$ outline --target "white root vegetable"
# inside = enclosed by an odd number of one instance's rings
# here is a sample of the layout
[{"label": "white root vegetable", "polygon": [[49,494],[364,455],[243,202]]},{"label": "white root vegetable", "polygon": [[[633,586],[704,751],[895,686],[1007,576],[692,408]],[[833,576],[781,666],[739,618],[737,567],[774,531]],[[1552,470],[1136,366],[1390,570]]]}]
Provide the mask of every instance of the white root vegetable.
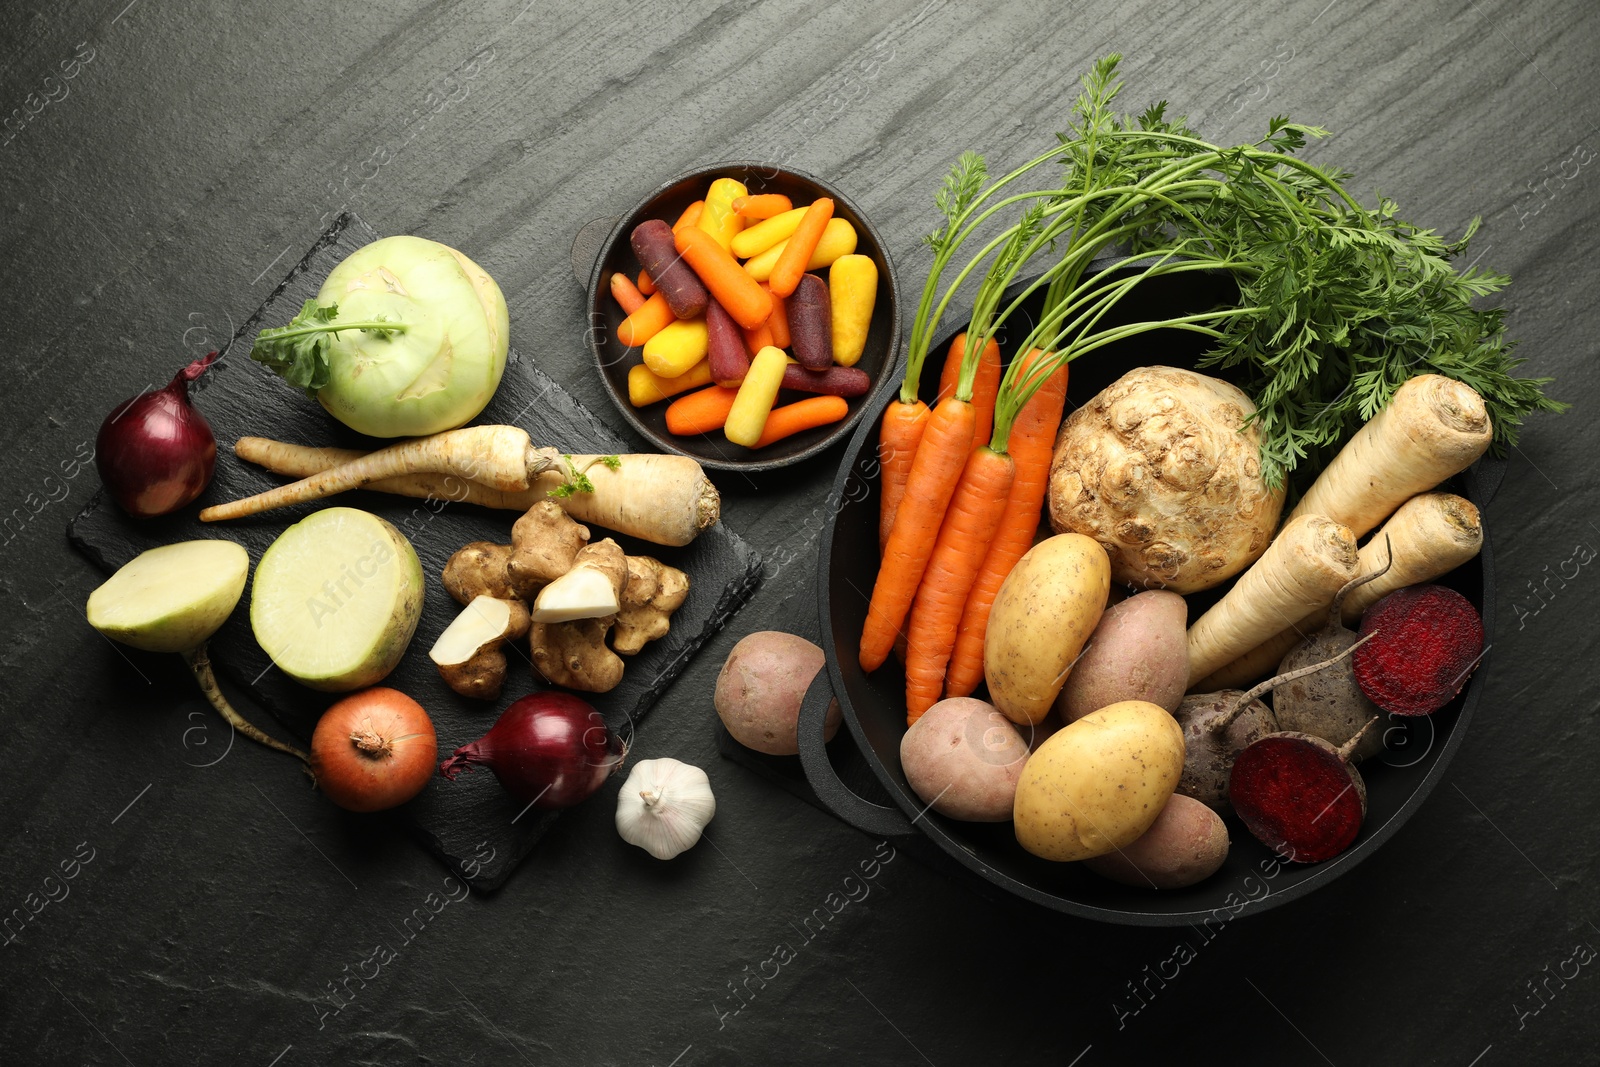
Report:
[{"label": "white root vegetable", "polygon": [[[1483,533],[1479,511],[1470,501],[1451,493],[1433,492],[1417,495],[1402,505],[1359,551],[1358,574],[1363,576],[1381,570],[1389,560],[1386,545],[1392,546],[1393,566],[1381,576],[1350,591],[1342,605],[1341,616],[1346,626],[1353,626],[1371,605],[1397,589],[1433,581],[1474,558],[1482,547]],[[1200,682],[1198,688],[1207,691],[1242,687],[1273,672],[1287,652],[1306,636],[1320,629],[1326,621],[1324,610],[1309,614]]]},{"label": "white root vegetable", "polygon": [[[574,518],[660,545],[684,546],[720,519],[720,496],[698,463],[689,457],[660,454],[638,454],[622,456],[620,469],[613,471],[592,455],[572,455],[572,461],[594,483],[595,492],[574,492],[556,500]],[[456,472],[414,471],[364,482],[361,488],[415,498],[465,503],[523,513],[566,482],[563,466],[536,473],[525,490],[499,490]],[[276,473],[304,479],[363,458],[370,453],[346,449],[296,445],[258,437],[242,437],[235,445],[236,456]]]},{"label": "white root vegetable", "polygon": [[1358,556],[1355,539],[1348,527],[1320,515],[1301,515],[1290,520],[1262,556],[1217,603],[1188,629],[1189,687],[1307,614],[1327,607],[1342,586],[1356,575]]},{"label": "white root vegetable", "polygon": [[1466,384],[1434,374],[1416,375],[1401,385],[1385,408],[1357,432],[1324,470],[1290,516],[1320,514],[1348,526],[1358,538],[1368,533],[1405,501],[1436,486],[1465,469],[1485,453],[1493,437],[1493,428],[1481,396]]}]

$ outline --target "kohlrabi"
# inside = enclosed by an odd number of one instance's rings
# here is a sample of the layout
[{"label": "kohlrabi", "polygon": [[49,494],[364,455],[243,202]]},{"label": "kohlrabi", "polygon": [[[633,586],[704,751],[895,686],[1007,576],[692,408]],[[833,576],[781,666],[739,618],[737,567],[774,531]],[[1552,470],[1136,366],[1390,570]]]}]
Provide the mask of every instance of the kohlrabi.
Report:
[{"label": "kohlrabi", "polygon": [[250,355],[317,400],[336,418],[358,432],[379,437],[420,436],[462,426],[476,416],[493,396],[503,373],[508,347],[508,312],[500,288],[485,271],[462,253],[436,242],[410,235],[380,239],[356,251],[331,271],[318,294],[287,326],[260,331]]}]

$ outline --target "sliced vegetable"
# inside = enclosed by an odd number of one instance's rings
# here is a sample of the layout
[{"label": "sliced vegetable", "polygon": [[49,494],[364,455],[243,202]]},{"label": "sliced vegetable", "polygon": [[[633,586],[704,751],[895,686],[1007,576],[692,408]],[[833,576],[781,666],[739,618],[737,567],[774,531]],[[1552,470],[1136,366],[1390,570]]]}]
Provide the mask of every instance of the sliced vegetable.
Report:
[{"label": "sliced vegetable", "polygon": [[1357,652],[1354,662],[1355,676],[1363,693],[1384,711],[1405,716],[1427,715],[1447,704],[1459,693],[1485,653],[1483,623],[1476,609],[1463,595],[1448,587],[1430,584],[1410,587],[1391,593],[1368,610],[1361,625],[1361,636],[1372,638]]},{"label": "sliced vegetable", "polygon": [[625,554],[615,541],[609,538],[586,545],[577,552],[569,569],[540,589],[529,613],[534,623],[560,623],[615,615],[621,609],[622,595],[628,576]]},{"label": "sliced vegetable", "polygon": [[[442,679],[458,694],[475,699],[495,700],[499,697],[508,667],[503,645],[526,635],[530,625],[528,609],[522,600],[480,595],[473,598],[436,640],[429,653]],[[431,774],[431,755],[427,762]]]},{"label": "sliced vegetable", "polygon": [[[1234,809],[1251,833],[1278,855],[1291,862],[1310,863],[1325,861],[1343,852],[1358,836],[1367,811],[1367,793],[1361,774],[1349,763],[1351,753],[1361,737],[1359,733],[1340,747],[1307,734],[1280,731],[1254,742],[1234,761],[1230,789]],[[1363,733],[1377,721],[1376,717],[1363,727]]]}]

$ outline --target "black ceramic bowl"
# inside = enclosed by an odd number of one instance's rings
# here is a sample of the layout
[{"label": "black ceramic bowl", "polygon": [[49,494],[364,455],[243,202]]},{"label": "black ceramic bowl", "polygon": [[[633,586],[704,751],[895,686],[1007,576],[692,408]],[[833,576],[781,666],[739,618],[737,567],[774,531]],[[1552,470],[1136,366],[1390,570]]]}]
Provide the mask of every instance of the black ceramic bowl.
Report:
[{"label": "black ceramic bowl", "polygon": [[[709,468],[750,472],[775,469],[807,459],[848,436],[866,410],[893,386],[885,372],[896,365],[899,348],[900,321],[893,265],[884,242],[853,201],[828,183],[801,172],[756,162],[733,162],[690,171],[666,183],[621,220],[606,238],[588,281],[589,341],[612,401],[631,425],[661,451],[690,456]],[[713,179],[730,176],[744,183],[752,192],[785,194],[799,207],[823,196],[835,200],[834,216],[848,221],[858,233],[856,253],[872,258],[878,269],[878,292],[866,346],[857,366],[870,376],[874,384],[866,395],[851,399],[845,420],[797,434],[756,451],[728,442],[721,433],[684,437],[669,434],[664,420],[668,401],[635,409],[628,399],[628,369],[642,362],[641,349],[624,347],[616,339],[616,329],[625,316],[608,290],[612,274],[620,270],[633,279],[641,269],[629,241],[635,225],[653,218],[673,223],[690,203],[704,196]],[[807,395],[783,391],[777,403],[795,402]]]},{"label": "black ceramic bowl", "polygon": [[[1462,739],[1480,692],[1482,670],[1450,705],[1425,718],[1384,720],[1386,749],[1361,765],[1369,796],[1369,812],[1357,841],[1340,856],[1312,866],[1280,862],[1235,819],[1229,819],[1230,853],[1222,869],[1199,885],[1179,890],[1156,891],[1123,886],[1100,877],[1076,863],[1053,863],[1031,856],[1016,843],[1011,824],[967,824],[930,812],[910,788],[900,763],[899,746],[906,729],[903,673],[895,657],[869,676],[859,666],[856,652],[876,569],[879,504],[875,425],[888,398],[880,398],[852,440],[833,489],[830,527],[824,531],[819,576],[821,627],[828,665],[807,695],[800,721],[802,756],[808,781],[825,803],[843,818],[876,835],[923,833],[981,881],[977,888],[1085,918],[1124,924],[1218,926],[1241,914],[1269,908],[1307,894],[1353,868],[1391,838],[1439,782]],[[1206,342],[1195,334],[1162,330],[1098,351],[1071,365],[1068,411],[1135,367],[1154,364],[1193,367]],[[1199,311],[1231,298],[1231,285],[1223,278],[1186,273],[1144,282],[1121,303],[1122,322]],[[873,804],[848,791],[833,772],[821,739],[823,716],[835,693],[851,733],[895,807]],[[1469,598],[1482,612],[1486,646],[1492,642],[1493,584],[1488,539],[1478,557],[1441,580]],[[1484,461],[1446,486],[1483,507],[1497,483],[1496,461]],[[1222,594],[1189,597],[1191,619]],[[925,375],[923,400],[933,400],[938,374]],[[1023,307],[1028,316],[1038,313],[1036,301]]]}]

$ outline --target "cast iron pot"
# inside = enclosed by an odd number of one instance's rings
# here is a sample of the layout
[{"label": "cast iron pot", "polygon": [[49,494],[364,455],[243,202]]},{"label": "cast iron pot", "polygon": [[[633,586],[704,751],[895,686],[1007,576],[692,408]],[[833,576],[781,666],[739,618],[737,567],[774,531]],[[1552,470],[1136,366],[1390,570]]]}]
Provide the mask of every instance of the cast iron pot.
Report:
[{"label": "cast iron pot", "polygon": [[[980,881],[973,888],[1060,912],[1106,922],[1151,926],[1218,923],[1301,898],[1350,870],[1391,838],[1437,786],[1461,742],[1480,695],[1485,662],[1454,702],[1428,717],[1384,720],[1386,750],[1360,766],[1368,788],[1369,810],[1360,835],[1347,851],[1324,863],[1304,865],[1281,862],[1234,818],[1228,819],[1231,849],[1222,870],[1188,889],[1159,891],[1122,886],[1073,863],[1054,863],[1031,856],[1016,843],[1011,823],[968,824],[931,812],[911,789],[902,770],[898,748],[906,728],[903,672],[896,657],[868,676],[856,661],[859,638],[877,568],[879,497],[876,450],[880,414],[894,396],[884,390],[857,429],[835,482],[821,545],[818,586],[822,639],[827,658],[802,707],[799,726],[802,763],[810,786],[837,816],[872,835],[897,836],[922,833]],[[1200,336],[1179,331],[1159,331],[1099,350],[1071,364],[1068,412],[1136,366],[1167,365],[1193,368],[1206,343]],[[1120,309],[1122,322],[1192,313],[1232,299],[1232,284],[1223,276],[1183,274],[1142,282]],[[836,696],[846,725],[894,806],[871,803],[849,790],[832,770],[822,733],[827,707]],[[1479,557],[1440,580],[1465,595],[1482,613],[1486,649],[1493,643],[1493,564],[1487,537]],[[1504,473],[1504,462],[1486,459],[1445,486],[1484,508]],[[933,347],[922,375],[922,399],[933,402],[948,336]],[[1191,622],[1224,590],[1189,598]],[[1037,299],[1022,308],[1028,323],[1038,312]],[[1002,350],[1008,360],[1013,353],[1002,336]]]}]

